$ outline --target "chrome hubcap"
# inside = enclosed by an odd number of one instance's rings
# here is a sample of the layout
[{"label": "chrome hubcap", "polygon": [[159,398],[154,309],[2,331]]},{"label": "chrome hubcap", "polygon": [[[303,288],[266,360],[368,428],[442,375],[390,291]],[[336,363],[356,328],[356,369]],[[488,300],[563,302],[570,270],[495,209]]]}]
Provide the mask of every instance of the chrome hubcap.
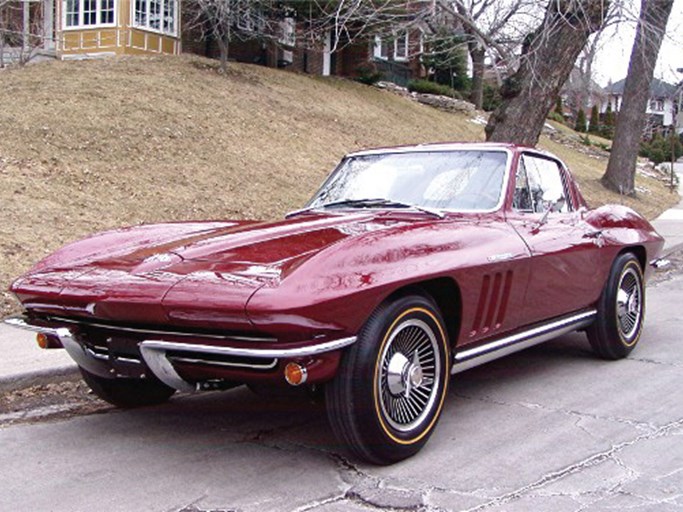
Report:
[{"label": "chrome hubcap", "polygon": [[430,326],[418,319],[411,319],[399,324],[390,336],[380,357],[380,373],[378,381],[378,389],[381,408],[387,422],[397,431],[410,431],[426,420],[437,398],[438,384],[442,369],[438,351],[437,338]]},{"label": "chrome hubcap", "polygon": [[618,322],[620,331],[626,339],[630,339],[637,331],[640,325],[642,310],[642,296],[640,275],[632,268],[628,268],[621,277],[617,293],[617,300],[616,309]]}]

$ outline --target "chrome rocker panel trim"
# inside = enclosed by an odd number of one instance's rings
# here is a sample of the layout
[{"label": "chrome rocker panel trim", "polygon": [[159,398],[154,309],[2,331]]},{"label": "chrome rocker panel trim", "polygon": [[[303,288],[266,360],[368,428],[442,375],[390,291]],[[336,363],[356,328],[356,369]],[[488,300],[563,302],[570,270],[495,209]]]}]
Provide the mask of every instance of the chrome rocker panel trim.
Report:
[{"label": "chrome rocker panel trim", "polygon": [[466,370],[544,342],[567,333],[589,326],[594,321],[598,311],[593,309],[541,325],[519,333],[492,341],[486,344],[463,350],[455,354],[454,363],[451,369],[451,374],[456,374]]}]

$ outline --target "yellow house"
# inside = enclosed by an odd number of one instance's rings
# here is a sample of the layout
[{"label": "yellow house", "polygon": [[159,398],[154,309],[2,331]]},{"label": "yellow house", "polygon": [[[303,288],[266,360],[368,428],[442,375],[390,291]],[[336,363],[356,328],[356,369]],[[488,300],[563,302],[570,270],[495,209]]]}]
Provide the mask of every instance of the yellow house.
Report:
[{"label": "yellow house", "polygon": [[177,54],[181,53],[179,0],[55,0],[54,33],[54,50],[57,56],[63,59],[84,58],[99,56],[133,54]]}]

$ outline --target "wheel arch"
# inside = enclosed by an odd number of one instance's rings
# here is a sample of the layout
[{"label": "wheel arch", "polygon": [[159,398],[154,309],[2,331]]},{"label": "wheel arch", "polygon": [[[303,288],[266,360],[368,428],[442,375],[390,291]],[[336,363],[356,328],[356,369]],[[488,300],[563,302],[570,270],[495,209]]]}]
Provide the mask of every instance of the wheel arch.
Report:
[{"label": "wheel arch", "polygon": [[634,255],[637,259],[640,265],[642,272],[645,272],[647,263],[647,253],[645,247],[640,245],[635,245],[633,246],[625,247],[616,255],[615,260],[622,254],[630,253]]},{"label": "wheel arch", "polygon": [[442,315],[445,323],[451,347],[455,346],[458,339],[461,324],[462,310],[462,297],[460,288],[454,279],[447,277],[440,277],[409,284],[393,291],[385,300],[389,301],[411,293],[416,293],[429,296],[434,300]]}]

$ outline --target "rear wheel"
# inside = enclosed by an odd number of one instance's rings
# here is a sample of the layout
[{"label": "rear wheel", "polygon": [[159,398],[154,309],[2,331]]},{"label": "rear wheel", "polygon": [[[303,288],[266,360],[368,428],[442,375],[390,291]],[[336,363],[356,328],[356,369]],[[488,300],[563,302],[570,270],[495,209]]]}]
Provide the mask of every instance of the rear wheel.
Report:
[{"label": "rear wheel", "polygon": [[142,379],[109,379],[100,377],[80,368],[84,380],[95,394],[102,399],[116,406],[124,408],[130,408],[160,404],[167,401],[173,394],[175,390],[153,377]]},{"label": "rear wheel", "polygon": [[376,464],[390,464],[412,456],[424,446],[438,421],[446,393],[449,376],[449,344],[441,315],[433,301],[421,295],[409,295],[381,305],[371,316],[359,334],[357,342],[344,354],[336,378],[326,386],[326,402],[329,419],[335,434],[360,458]]},{"label": "rear wheel", "polygon": [[618,256],[614,262],[604,289],[598,302],[598,312],[596,321],[587,330],[588,338],[593,349],[601,357],[607,359],[617,359],[625,357],[634,349],[641,335],[645,311],[645,292],[642,271],[640,264],[636,257],[630,253],[625,253]]}]

